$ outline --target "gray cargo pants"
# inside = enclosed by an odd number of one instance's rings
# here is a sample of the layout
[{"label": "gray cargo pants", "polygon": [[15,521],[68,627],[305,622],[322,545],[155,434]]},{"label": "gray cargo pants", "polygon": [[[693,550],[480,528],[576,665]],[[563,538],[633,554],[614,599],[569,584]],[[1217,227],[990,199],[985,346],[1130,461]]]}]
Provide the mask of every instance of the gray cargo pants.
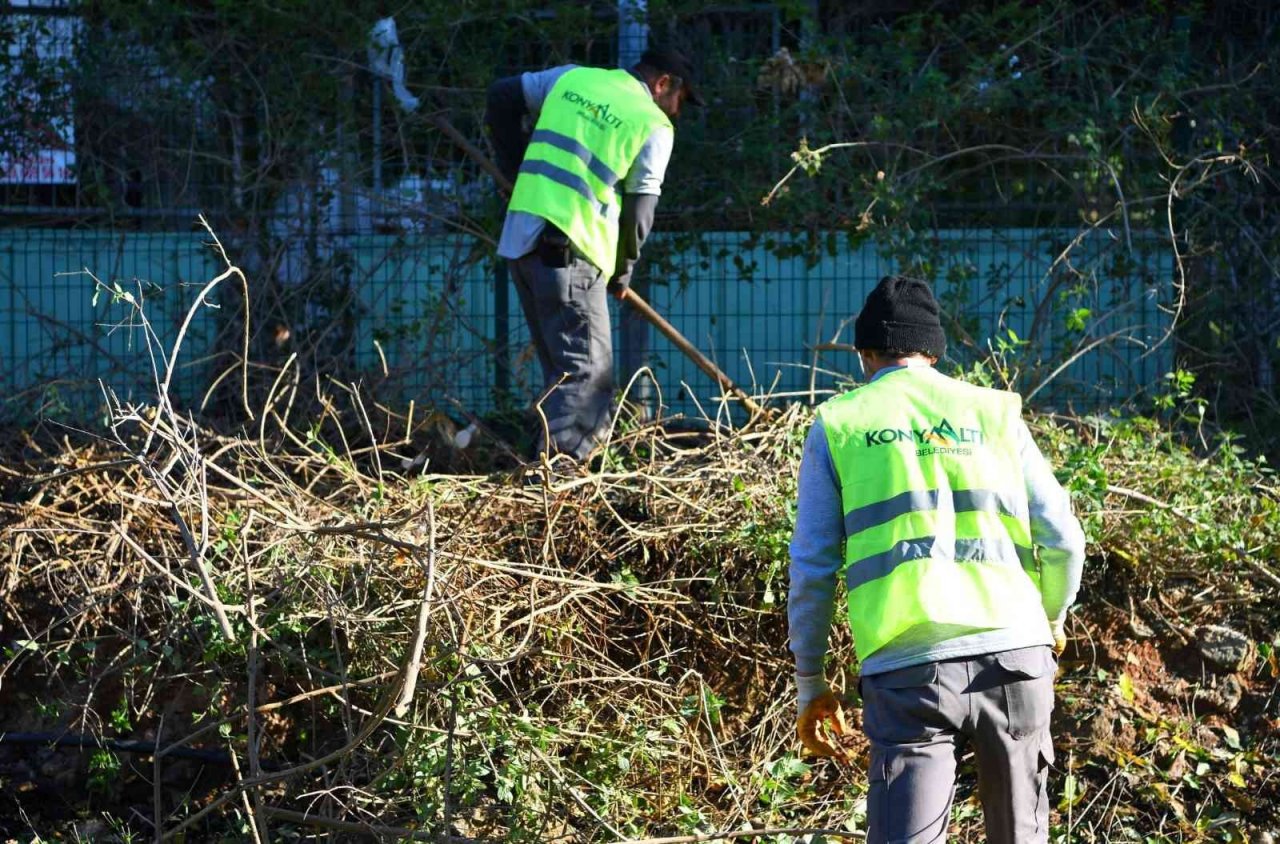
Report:
[{"label": "gray cargo pants", "polygon": [[613,392],[612,341],[605,280],[600,270],[580,257],[575,257],[566,268],[548,268],[535,252],[508,263],[543,374],[544,392],[550,390],[540,404],[546,419],[545,429],[540,417],[535,419],[535,439],[539,450],[550,454],[566,453],[581,461],[596,444],[597,435],[608,426]]},{"label": "gray cargo pants", "polygon": [[954,794],[957,760],[966,742],[972,745],[977,759],[979,796],[983,805],[987,840],[993,844],[1033,844],[1048,841],[1047,770],[1054,757],[1049,729],[1056,659],[1048,646],[1040,646],[923,664],[861,678],[864,729],[870,740],[868,844],[928,844],[945,841]]}]

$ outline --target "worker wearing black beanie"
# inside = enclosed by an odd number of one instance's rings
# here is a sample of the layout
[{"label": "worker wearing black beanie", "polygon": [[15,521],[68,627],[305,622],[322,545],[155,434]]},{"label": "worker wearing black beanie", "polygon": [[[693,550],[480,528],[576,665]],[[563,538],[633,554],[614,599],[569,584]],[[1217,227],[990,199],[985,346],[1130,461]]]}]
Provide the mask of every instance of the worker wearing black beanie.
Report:
[{"label": "worker wearing black beanie", "polygon": [[923,280],[902,276],[884,277],[869,295],[855,322],[854,346],[860,350],[916,352],[940,359],[946,351],[946,339],[941,322],[939,305],[927,283]]},{"label": "worker wearing black beanie", "polygon": [[805,441],[797,481],[787,600],[789,646],[794,656],[798,738],[815,755],[849,756],[837,739],[846,726],[841,702],[826,682],[830,630],[840,586],[857,666],[863,732],[869,742],[866,844],[946,839],[957,777],[956,752],[972,749],[989,844],[1049,844],[1049,764],[1053,758],[1051,726],[1057,658],[1067,646],[1065,621],[1080,584],[1086,539],[1068,494],[1033,441],[1016,394],[962,382],[935,369],[947,346],[936,300],[925,281],[893,275],[872,290],[855,322],[854,339],[866,382],[822,403]]}]

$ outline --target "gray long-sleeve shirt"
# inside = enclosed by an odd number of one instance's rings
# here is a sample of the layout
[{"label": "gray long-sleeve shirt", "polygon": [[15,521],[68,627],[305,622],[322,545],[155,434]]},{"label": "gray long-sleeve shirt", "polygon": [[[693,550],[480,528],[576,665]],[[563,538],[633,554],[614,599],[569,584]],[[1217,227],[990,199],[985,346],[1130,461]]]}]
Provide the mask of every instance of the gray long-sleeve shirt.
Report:
[{"label": "gray long-sleeve shirt", "polygon": [[[844,562],[844,517],[840,485],[821,419],[816,420],[806,439],[800,468],[795,531],[790,546],[790,582],[788,606],[790,641],[798,675],[821,673],[827,651],[838,577]],[[1083,567],[1086,537],[1071,509],[1069,494],[1061,487],[1023,421],[1015,429],[1028,498],[1032,541],[1039,547],[1041,596],[1047,622],[1061,624],[1076,595]],[[978,632],[944,639],[926,635],[924,641],[894,640],[862,661],[861,674],[871,675],[922,663],[1053,643],[1048,623],[1030,627]],[[875,378],[901,367],[891,367],[878,371]]]}]

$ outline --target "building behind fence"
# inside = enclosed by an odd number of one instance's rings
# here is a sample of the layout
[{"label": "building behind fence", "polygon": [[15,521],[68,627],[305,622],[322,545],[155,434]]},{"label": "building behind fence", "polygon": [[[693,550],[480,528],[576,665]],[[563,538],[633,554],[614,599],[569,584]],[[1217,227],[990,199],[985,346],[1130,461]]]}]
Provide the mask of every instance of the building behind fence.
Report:
[{"label": "building behind fence", "polygon": [[[409,26],[376,28],[368,63],[344,74],[351,125],[317,127],[330,138],[283,167],[273,165],[270,190],[251,184],[243,146],[260,114],[218,113],[221,81],[173,66],[171,53],[69,3],[33,2],[2,14],[11,45],[7,75],[33,115],[22,128],[6,127],[0,200],[0,384],[9,420],[91,417],[104,389],[142,402],[154,396],[156,375],[174,367],[173,396],[188,408],[209,408],[234,369],[245,331],[243,292],[235,278],[201,298],[202,288],[228,266],[196,218],[203,213],[230,261],[246,272],[251,359],[265,384],[297,352],[315,375],[376,386],[380,400],[483,412],[532,399],[540,385],[524,324],[492,245],[500,204],[484,175],[441,136],[414,122],[396,66],[416,81]],[[682,36],[701,63],[716,106],[681,125],[668,197],[637,280],[637,289],[739,384],[786,400],[817,401],[857,374],[850,323],[868,290],[885,274],[926,266],[950,318],[951,362],[968,368],[994,355],[994,383],[1009,378],[1037,402],[1083,410],[1123,403],[1155,385],[1172,364],[1167,290],[1175,269],[1167,239],[1138,227],[1064,225],[1060,215],[1028,213],[1002,224],[982,215],[969,221],[959,203],[908,244],[833,218],[830,225],[787,226],[775,215],[721,214],[724,206],[759,202],[723,187],[732,174],[700,172],[706,152],[740,145],[745,120],[771,145],[755,158],[775,182],[787,172],[799,134],[777,129],[784,108],[805,110],[782,69],[800,40],[773,5],[701,12]],[[615,320],[615,346],[625,384],[639,361],[647,364],[631,394],[687,415],[723,413],[715,385],[660,337],[624,317]],[[580,44],[579,61],[627,62],[647,35],[638,22],[644,4],[627,4],[588,23],[609,37]],[[476,117],[484,93],[474,89],[443,91],[465,133],[483,145]],[[492,75],[539,67],[547,61],[521,40]],[[796,175],[790,191],[828,190]]]}]

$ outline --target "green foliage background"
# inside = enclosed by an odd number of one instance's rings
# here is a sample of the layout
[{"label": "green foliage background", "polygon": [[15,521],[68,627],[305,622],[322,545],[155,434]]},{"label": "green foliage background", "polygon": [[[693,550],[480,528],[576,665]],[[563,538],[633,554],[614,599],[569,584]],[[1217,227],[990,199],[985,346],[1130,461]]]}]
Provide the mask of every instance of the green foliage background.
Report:
[{"label": "green foliage background", "polygon": [[[662,209],[661,229],[688,232],[673,248],[697,246],[701,230],[765,233],[778,254],[814,254],[872,237],[900,263],[934,279],[946,270],[945,251],[930,235],[941,227],[1101,227],[1116,238],[1154,231],[1180,258],[1174,277],[1157,280],[1159,301],[1179,319],[1177,358],[1222,417],[1262,433],[1276,415],[1275,372],[1280,356],[1274,119],[1280,82],[1271,54],[1278,15],[1269,3],[1000,3],[792,2],[739,7],[660,0],[647,6],[652,40],[675,44],[696,57],[709,107],[690,111],[682,121]],[[346,182],[372,185],[375,156],[385,184],[410,170],[452,178],[458,201],[443,226],[492,238],[502,209],[482,172],[432,126],[428,114],[441,113],[482,146],[483,89],[497,76],[568,62],[612,64],[617,53],[618,13],[611,3],[482,1],[392,7],[372,0],[342,3],[94,0],[81,6],[86,23],[75,85],[83,180],[77,202],[119,213],[130,180],[152,206],[203,208],[241,251],[271,252],[270,217],[289,181],[332,165]],[[425,102],[416,114],[404,114],[383,91],[378,156],[372,155],[374,85],[365,69],[367,29],[386,13],[396,15],[411,90]],[[803,172],[778,185],[794,165]]]}]

